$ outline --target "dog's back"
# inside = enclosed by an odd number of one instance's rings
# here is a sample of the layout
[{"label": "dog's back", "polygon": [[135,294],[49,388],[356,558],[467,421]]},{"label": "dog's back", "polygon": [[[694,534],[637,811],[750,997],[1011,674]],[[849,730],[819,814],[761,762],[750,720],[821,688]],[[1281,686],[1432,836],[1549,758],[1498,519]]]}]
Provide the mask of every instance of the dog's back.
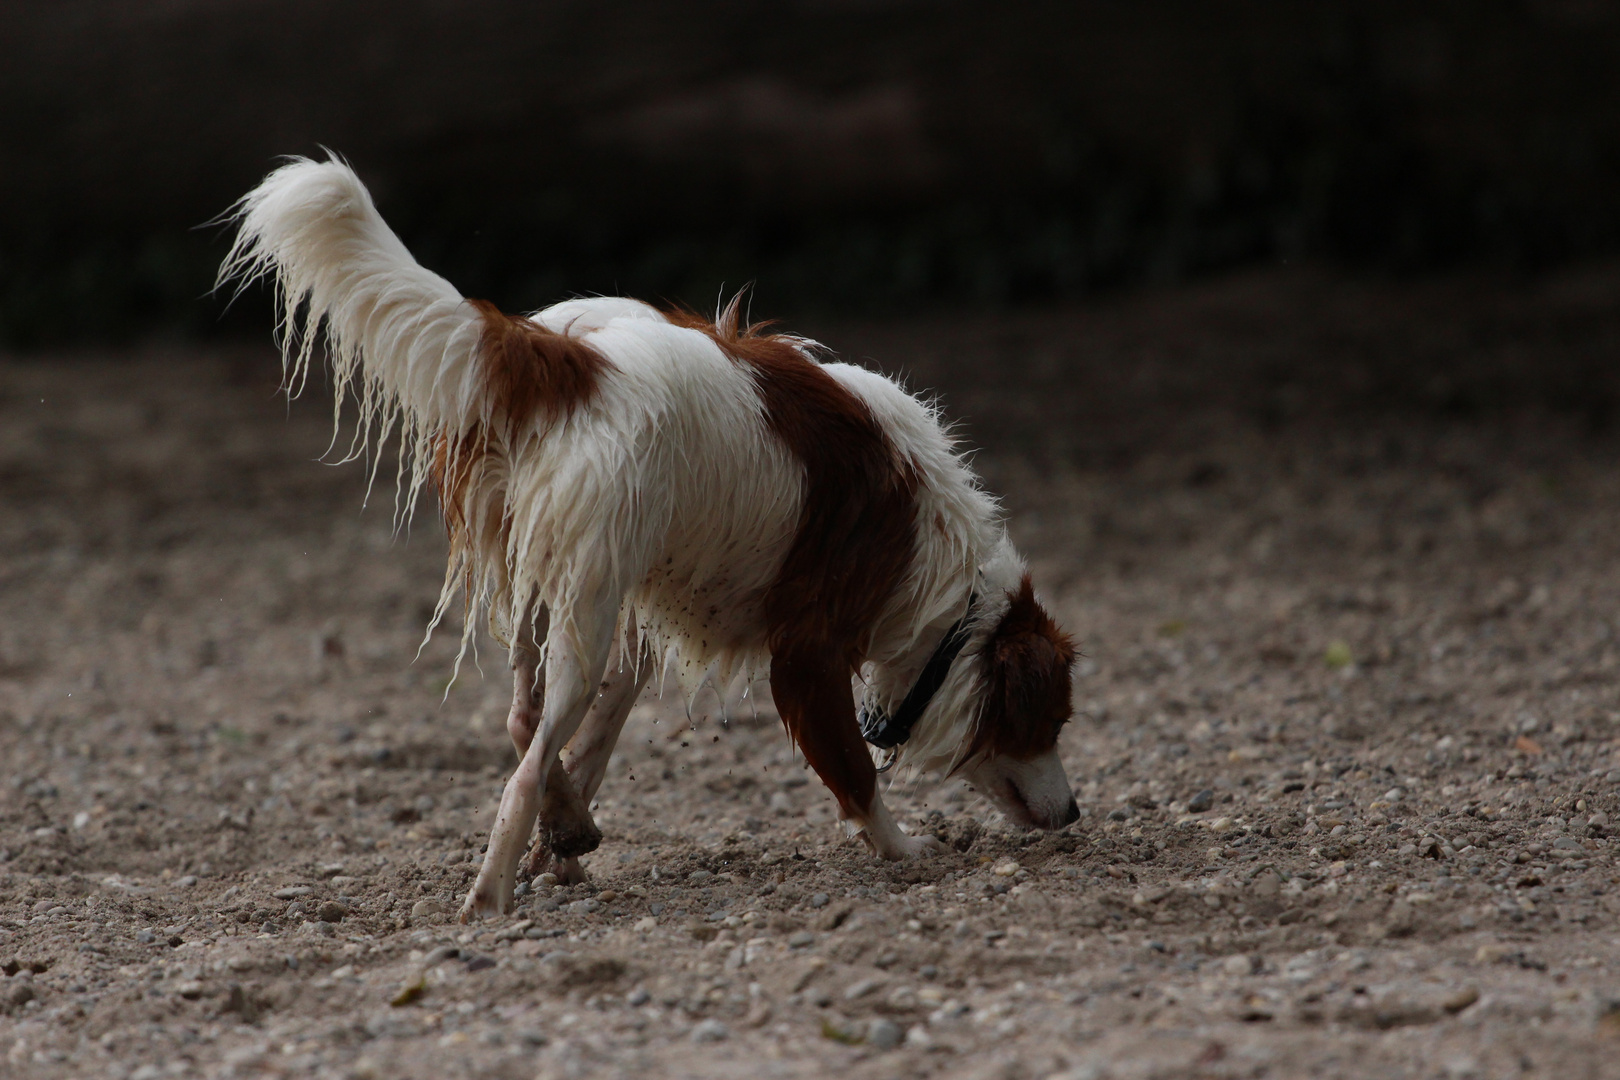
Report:
[{"label": "dog's back", "polygon": [[[659,651],[667,651],[687,691],[712,672],[724,685],[738,668],[765,662],[770,624],[766,598],[797,535],[806,495],[806,470],[772,429],[757,370],[725,347],[724,340],[637,301],[605,297],[566,301],[532,315],[534,322],[594,349],[605,361],[595,393],[565,417],[544,419],[515,439],[498,441],[501,459],[484,465],[505,483],[470,487],[477,497],[500,501],[505,515],[523,527],[488,537],[502,549],[482,552],[482,560],[533,569],[534,579],[511,583],[544,597],[589,591],[601,583],[629,598],[629,612]],[[910,556],[865,646],[874,660],[901,652],[932,624],[953,614],[966,582],[994,539],[994,505],[963,465],[935,412],[885,377],[852,365],[829,362],[818,367],[868,413],[897,464],[915,475],[916,544],[930,549]],[[814,343],[782,338],[806,363],[817,363]]]}]

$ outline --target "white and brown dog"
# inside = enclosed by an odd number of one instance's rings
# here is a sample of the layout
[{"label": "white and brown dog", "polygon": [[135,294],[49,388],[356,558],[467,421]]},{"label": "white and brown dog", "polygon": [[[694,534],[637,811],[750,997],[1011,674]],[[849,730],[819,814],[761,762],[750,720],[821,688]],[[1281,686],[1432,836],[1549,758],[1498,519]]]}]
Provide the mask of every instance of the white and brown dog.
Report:
[{"label": "white and brown dog", "polygon": [[[1079,815],[1054,744],[1070,713],[1071,642],[1036,600],[1024,565],[934,410],[877,373],[827,360],[816,342],[739,326],[735,301],[713,322],[620,298],[571,299],[524,318],[505,315],[419,265],[379,215],[365,187],[344,162],[298,160],[276,170],[232,210],[239,229],[220,280],[273,278],[279,289],[289,387],[306,378],[322,322],[339,402],[350,392],[359,400],[361,447],[399,428],[406,506],[426,482],[436,485],[452,548],[438,613],[461,590],[471,628],[479,611],[510,649],[516,689],[507,726],[522,760],[505,788],[482,868],[461,912],[462,920],[509,911],[525,846],[539,818],[535,854],[569,876],[601,837],[587,812],[630,707],[656,665],[674,665],[688,694],[706,677],[723,689],[740,673],[765,673],[787,732],[836,798],[842,815],[884,859],[927,853],[938,842],[905,834],[883,805],[868,741],[904,765],[959,772],[1017,823],[1056,829]],[[851,676],[865,687],[859,716]]]}]

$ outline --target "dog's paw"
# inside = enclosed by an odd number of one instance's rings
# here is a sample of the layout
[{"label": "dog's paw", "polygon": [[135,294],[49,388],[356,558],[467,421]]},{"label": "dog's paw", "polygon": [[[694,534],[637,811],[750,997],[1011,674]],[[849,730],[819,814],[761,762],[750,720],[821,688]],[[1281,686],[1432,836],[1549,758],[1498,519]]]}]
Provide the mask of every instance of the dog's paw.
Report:
[{"label": "dog's paw", "polygon": [[886,845],[881,847],[867,834],[863,832],[862,837],[880,857],[890,861],[901,861],[914,858],[928,858],[945,853],[946,847],[943,843],[931,834],[923,834],[912,836],[901,833],[896,836]]},{"label": "dog's paw", "polygon": [[559,862],[566,862],[596,850],[601,843],[602,834],[591,819],[587,816],[582,819],[555,821],[541,820],[539,839]]},{"label": "dog's paw", "polygon": [[537,841],[527,858],[527,877],[532,880],[544,873],[552,873],[557,879],[559,885],[569,885],[581,883],[587,880],[587,876],[577,857],[559,858],[555,857],[549,848]]},{"label": "dog's paw", "polygon": [[504,899],[496,895],[496,890],[479,883],[469,893],[460,910],[458,917],[460,923],[465,924],[509,913],[513,906],[513,897],[509,889]]},{"label": "dog's paw", "polygon": [[931,858],[945,853],[947,849],[945,844],[934,835],[925,833],[913,836],[905,836],[902,841],[900,858]]}]

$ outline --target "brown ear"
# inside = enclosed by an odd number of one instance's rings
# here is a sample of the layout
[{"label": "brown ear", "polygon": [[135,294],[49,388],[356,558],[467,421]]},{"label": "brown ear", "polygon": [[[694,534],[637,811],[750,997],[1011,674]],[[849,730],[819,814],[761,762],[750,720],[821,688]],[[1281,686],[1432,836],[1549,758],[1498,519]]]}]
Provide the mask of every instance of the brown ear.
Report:
[{"label": "brown ear", "polygon": [[1051,749],[1071,713],[1071,668],[1076,655],[1072,639],[1061,630],[1035,598],[1029,575],[1025,575],[1005,615],[987,640],[981,654],[985,692],[973,739],[963,763],[982,754],[989,756],[1005,755],[1025,761]]}]

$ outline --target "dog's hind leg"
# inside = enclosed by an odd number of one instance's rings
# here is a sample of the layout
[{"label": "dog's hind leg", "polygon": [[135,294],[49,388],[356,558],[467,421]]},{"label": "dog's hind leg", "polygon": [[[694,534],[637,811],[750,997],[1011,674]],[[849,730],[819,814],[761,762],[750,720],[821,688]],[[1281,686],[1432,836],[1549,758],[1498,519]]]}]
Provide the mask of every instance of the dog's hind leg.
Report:
[{"label": "dog's hind leg", "polygon": [[510,665],[513,671],[514,683],[513,699],[507,720],[507,729],[520,760],[525,755],[542,719],[544,696],[544,671],[541,665],[541,645],[547,637],[549,614],[546,606],[536,603],[530,606],[528,615],[515,636],[510,651]]},{"label": "dog's hind leg", "polygon": [[835,647],[807,646],[795,643],[777,650],[772,659],[771,684],[774,699],[789,733],[804,754],[807,761],[838,800],[842,817],[851,823],[879,856],[892,861],[942,850],[942,845],[932,836],[908,836],[898,827],[876,788],[876,770],[857,723],[850,685],[850,673],[844,651]]},{"label": "dog's hind leg", "polygon": [[[629,713],[652,672],[652,659],[641,646],[636,629],[631,625],[624,640],[607,667],[600,693],[582,725],[561,754],[563,766],[583,805],[587,809],[605,777],[606,769]],[[557,858],[543,840],[536,840],[527,862],[530,876],[549,871],[555,873],[561,883],[568,884],[586,880],[577,855]],[[541,832],[547,832],[547,823],[542,819]]]},{"label": "dog's hind leg", "polygon": [[[541,723],[504,790],[482,867],[459,914],[462,921],[511,911],[516,873],[538,813],[546,824],[540,838],[558,856],[576,856],[594,849],[600,839],[557,755],[576,732],[595,696],[611,648],[619,598],[603,593],[566,611],[553,611],[547,642],[545,666],[545,694]],[[558,633],[559,624],[572,633]]]}]

